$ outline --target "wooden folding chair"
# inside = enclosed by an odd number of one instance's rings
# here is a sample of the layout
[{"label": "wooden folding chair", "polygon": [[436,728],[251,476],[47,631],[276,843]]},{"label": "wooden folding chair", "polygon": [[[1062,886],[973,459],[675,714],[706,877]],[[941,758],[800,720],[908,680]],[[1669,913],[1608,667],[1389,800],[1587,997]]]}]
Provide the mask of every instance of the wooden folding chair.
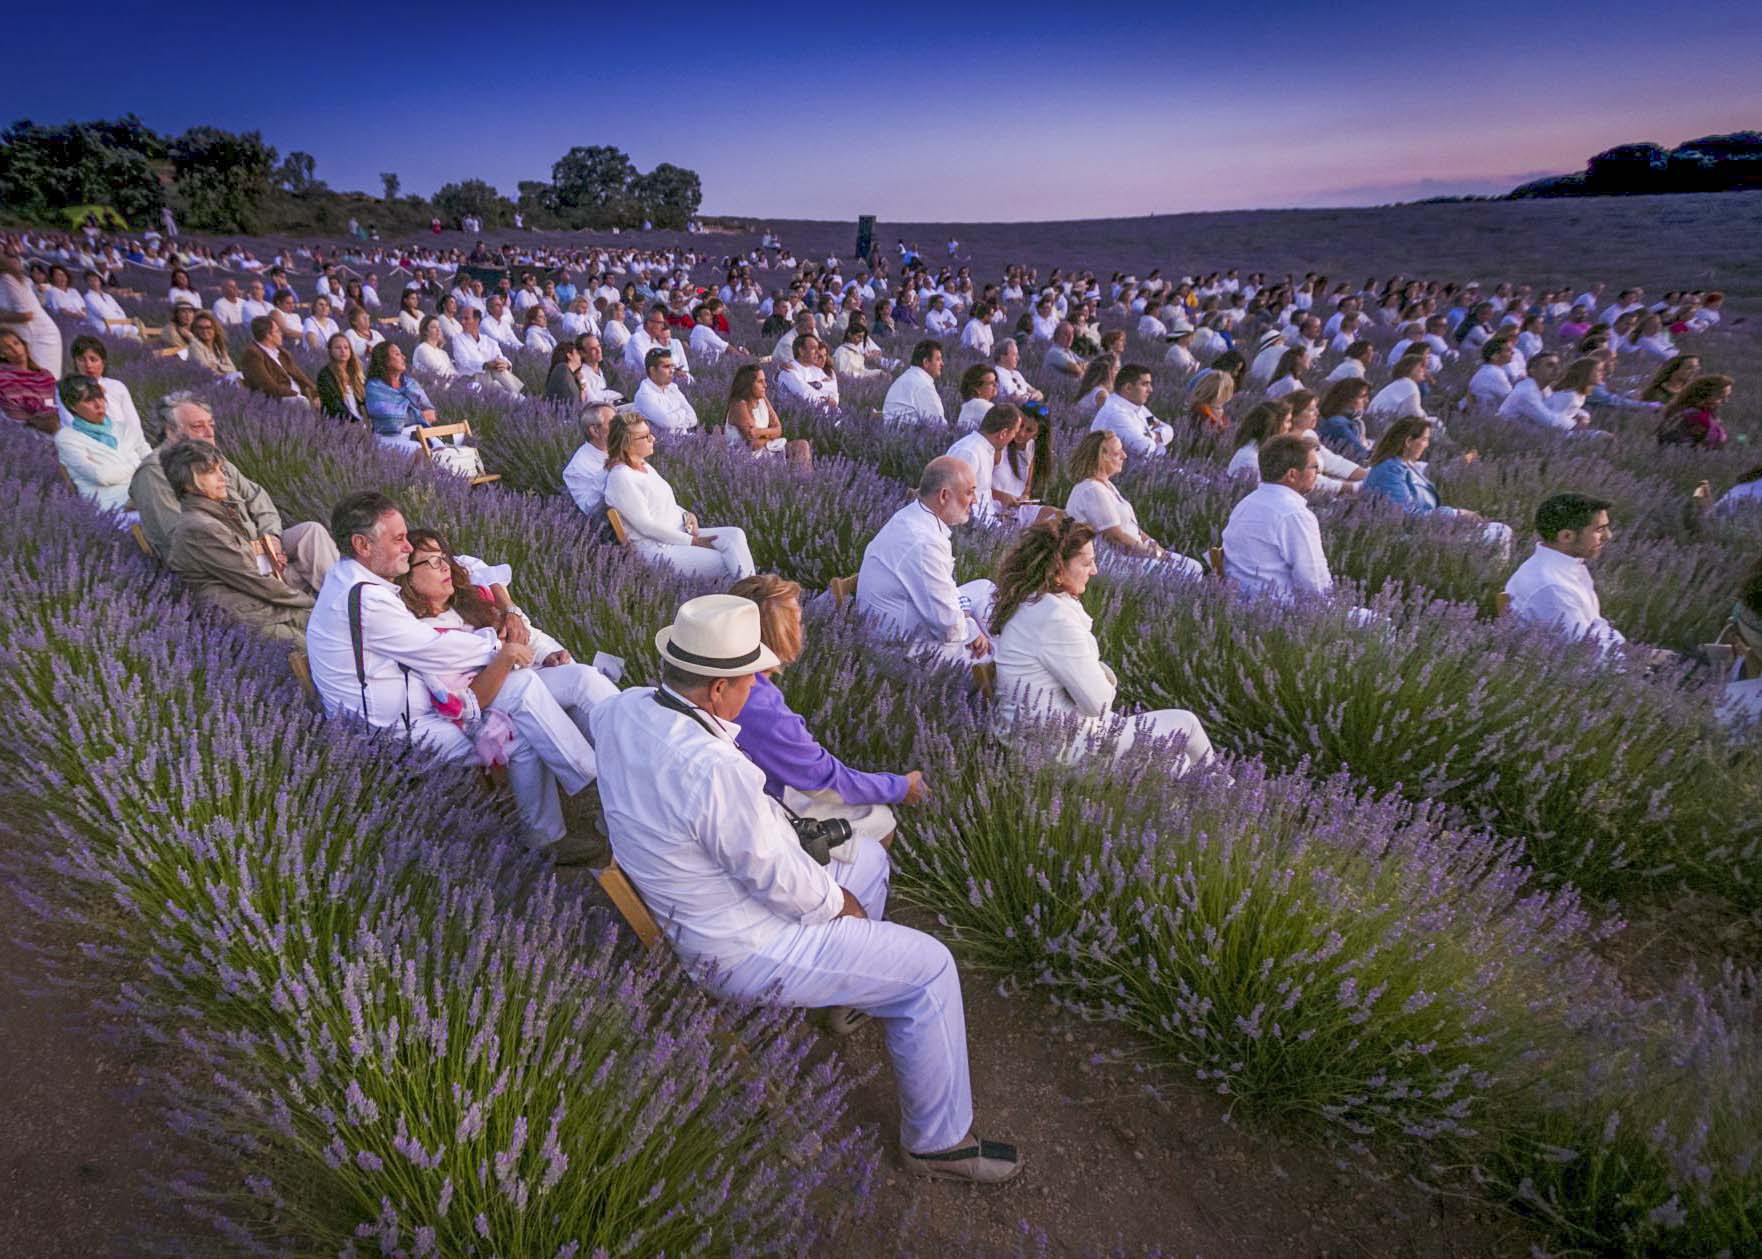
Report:
[{"label": "wooden folding chair", "polygon": [[186,351],[180,347],[167,347],[159,348],[154,351],[155,356],[159,358],[170,358],[182,356]]},{"label": "wooden folding chair", "polygon": [[300,684],[302,690],[310,702],[321,708],[321,701],[312,679],[307,651],[301,649],[290,650],[288,658],[290,669]]},{"label": "wooden folding chair", "polygon": [[[473,436],[468,420],[460,422],[429,427],[417,427],[416,432],[424,454],[432,458],[433,448],[444,440],[460,435],[469,440]],[[470,483],[475,486],[497,482],[501,479],[501,474],[485,474],[470,478]]]},{"label": "wooden folding chair", "polygon": [[158,555],[140,523],[130,525],[130,534],[137,545],[144,555],[151,559],[157,559]]},{"label": "wooden folding chair", "polygon": [[972,675],[980,693],[988,702],[994,698],[996,683],[996,666],[993,661],[972,666]]},{"label": "wooden folding chair", "polygon": [[835,607],[842,608],[847,602],[855,597],[857,590],[858,576],[854,574],[848,577],[834,578],[829,584],[828,589],[834,600]]},{"label": "wooden folding chair", "polygon": [[607,522],[615,538],[620,545],[630,545],[630,540],[627,530],[622,520],[621,514],[616,508],[606,507]]},{"label": "wooden folding chair", "polygon": [[1493,604],[1495,619],[1502,618],[1508,614],[1512,603],[1512,597],[1506,592],[1502,590],[1495,594]]},{"label": "wooden folding chair", "polygon": [[1225,553],[1222,545],[1209,548],[1207,555],[1212,574],[1220,580],[1226,578]]},{"label": "wooden folding chair", "polygon": [[614,857],[605,867],[592,871],[600,886],[624,920],[631,928],[645,949],[651,949],[663,939],[661,930],[635,888],[618,866]]}]

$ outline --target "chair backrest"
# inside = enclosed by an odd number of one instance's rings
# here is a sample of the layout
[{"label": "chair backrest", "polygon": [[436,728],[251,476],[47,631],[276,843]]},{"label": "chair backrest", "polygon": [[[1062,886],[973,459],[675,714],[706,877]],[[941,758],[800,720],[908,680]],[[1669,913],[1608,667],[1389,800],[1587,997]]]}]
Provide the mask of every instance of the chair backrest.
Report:
[{"label": "chair backrest", "polygon": [[996,666],[994,662],[987,662],[972,666],[973,677],[981,695],[988,701],[994,698],[996,682]]},{"label": "chair backrest", "polygon": [[849,576],[832,579],[828,588],[833,598],[836,607],[841,607],[847,602],[855,597],[857,590],[858,576],[854,574]]},{"label": "chair backrest", "polygon": [[608,506],[605,510],[608,524],[614,536],[620,545],[629,545],[629,538],[627,530],[617,509]]},{"label": "chair backrest", "polygon": [[1513,599],[1510,594],[1502,590],[1494,595],[1494,612],[1495,618],[1503,618],[1509,613]]},{"label": "chair backrest", "polygon": [[469,439],[472,435],[469,423],[465,420],[456,423],[417,428],[417,436],[425,451],[442,440],[461,435]]},{"label": "chair backrest", "polygon": [[313,704],[322,704],[311,675],[307,651],[300,649],[294,649],[289,652],[289,665],[291,671],[299,682],[304,693]]},{"label": "chair backrest", "polygon": [[1221,579],[1226,576],[1225,553],[1222,546],[1215,546],[1208,549],[1208,559],[1213,575]]},{"label": "chair backrest", "polygon": [[130,532],[133,539],[143,554],[149,558],[158,559],[157,553],[140,523],[130,525]]}]

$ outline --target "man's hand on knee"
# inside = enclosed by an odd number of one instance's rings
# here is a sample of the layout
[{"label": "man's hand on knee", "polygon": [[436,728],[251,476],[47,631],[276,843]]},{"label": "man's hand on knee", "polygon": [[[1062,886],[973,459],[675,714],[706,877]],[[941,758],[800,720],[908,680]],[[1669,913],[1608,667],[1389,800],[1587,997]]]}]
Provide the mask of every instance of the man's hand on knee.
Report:
[{"label": "man's hand on knee", "polygon": [[842,889],[844,902],[844,906],[838,917],[866,918],[867,916],[860,903],[850,890]]}]

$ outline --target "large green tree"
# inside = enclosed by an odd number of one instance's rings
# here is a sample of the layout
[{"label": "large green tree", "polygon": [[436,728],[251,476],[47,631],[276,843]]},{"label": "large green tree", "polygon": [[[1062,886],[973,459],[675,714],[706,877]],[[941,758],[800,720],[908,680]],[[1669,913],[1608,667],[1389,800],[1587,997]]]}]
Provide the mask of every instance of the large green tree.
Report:
[{"label": "large green tree", "polygon": [[114,121],[43,126],[22,119],[0,133],[0,203],[22,217],[44,221],[64,207],[93,204],[112,206],[137,228],[155,220],[164,202],[163,188],[153,165],[166,157],[166,143],[131,114]]},{"label": "large green tree", "polygon": [[444,219],[455,219],[471,214],[481,219],[485,227],[495,227],[507,221],[511,212],[511,203],[501,196],[494,187],[482,180],[471,179],[460,182],[446,184],[433,195],[433,205]]},{"label": "large green tree", "polygon": [[637,179],[636,168],[626,154],[613,146],[575,146],[552,166],[552,186],[557,215],[573,228],[600,228],[629,225],[632,183]]},{"label": "large green tree", "polygon": [[661,163],[648,173],[638,176],[631,186],[632,196],[644,216],[657,227],[683,229],[696,214],[702,199],[701,182],[696,172],[668,163]]},{"label": "large green tree", "polygon": [[254,232],[259,229],[262,204],[271,189],[271,177],[276,165],[277,150],[264,144],[259,132],[231,133],[207,125],[190,128],[170,144],[170,155],[176,174],[175,190],[183,204],[183,217],[189,226],[208,230]]}]

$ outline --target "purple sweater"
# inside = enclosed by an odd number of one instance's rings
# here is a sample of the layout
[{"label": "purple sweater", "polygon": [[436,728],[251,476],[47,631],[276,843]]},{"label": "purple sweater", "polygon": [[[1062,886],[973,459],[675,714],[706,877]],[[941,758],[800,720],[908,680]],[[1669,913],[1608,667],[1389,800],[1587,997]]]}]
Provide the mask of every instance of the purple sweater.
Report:
[{"label": "purple sweater", "polygon": [[904,799],[908,785],[905,777],[890,773],[866,773],[849,768],[823,748],[809,732],[803,719],[789,708],[779,688],[766,676],[760,673],[736,722],[741,727],[736,744],[765,774],[765,792],[780,799],[784,785],[805,793],[831,788],[846,804],[898,803]]}]

